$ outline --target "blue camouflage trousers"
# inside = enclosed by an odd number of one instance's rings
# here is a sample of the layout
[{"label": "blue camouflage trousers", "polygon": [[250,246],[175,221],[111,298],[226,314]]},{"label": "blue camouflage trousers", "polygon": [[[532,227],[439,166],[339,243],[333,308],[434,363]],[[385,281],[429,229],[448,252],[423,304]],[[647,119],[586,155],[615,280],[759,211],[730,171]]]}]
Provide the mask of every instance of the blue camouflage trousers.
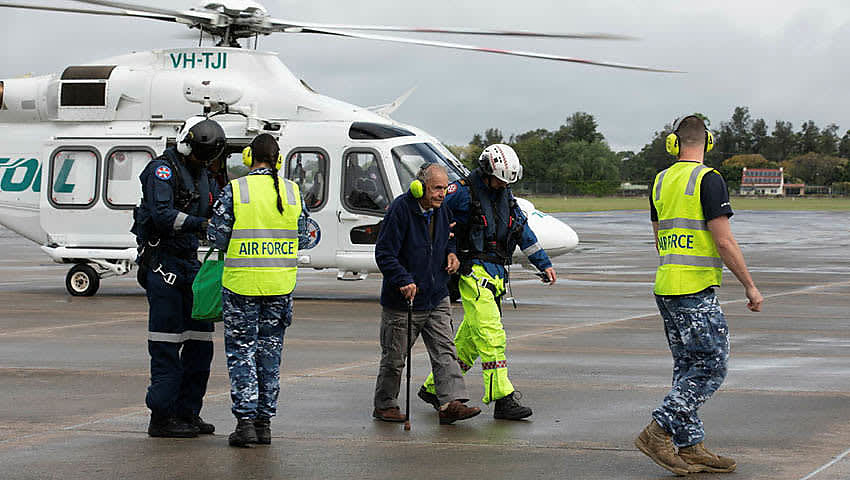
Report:
[{"label": "blue camouflage trousers", "polygon": [[269,418],[275,416],[280,388],[279,377],[284,334],[292,319],[292,295],[260,296],[242,296],[223,287],[223,317],[225,333],[225,349],[231,386],[232,412],[237,419],[262,417]]},{"label": "blue camouflage trousers", "polygon": [[729,353],[729,335],[727,323],[712,287],[697,293],[680,296],[656,296],[656,302],[664,321],[666,335],[673,359],[672,389],[665,397],[661,405],[652,414],[653,418],[672,435],[673,442],[678,448],[694,445],[704,440],[703,424],[698,415],[698,410],[721,385],[726,376]]}]

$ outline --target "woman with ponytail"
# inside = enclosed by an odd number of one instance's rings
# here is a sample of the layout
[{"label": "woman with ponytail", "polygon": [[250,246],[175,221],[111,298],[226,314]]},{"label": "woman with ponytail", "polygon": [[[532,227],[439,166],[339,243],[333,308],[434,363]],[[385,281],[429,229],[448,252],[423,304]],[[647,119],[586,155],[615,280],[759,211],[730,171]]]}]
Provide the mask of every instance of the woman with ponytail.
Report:
[{"label": "woman with ponytail", "polygon": [[280,150],[276,139],[267,133],[257,136],[243,153],[243,160],[251,169],[248,175],[232,181],[224,188],[221,196],[214,206],[208,236],[217,247],[227,251],[222,281],[223,316],[225,331],[225,347],[231,386],[232,411],[237,420],[236,430],[229,436],[229,445],[246,448],[252,444],[271,444],[270,420],[276,413],[279,391],[279,374],[284,334],[292,319],[292,292],[295,286],[298,248],[306,243],[306,216],[297,184],[279,177]]}]

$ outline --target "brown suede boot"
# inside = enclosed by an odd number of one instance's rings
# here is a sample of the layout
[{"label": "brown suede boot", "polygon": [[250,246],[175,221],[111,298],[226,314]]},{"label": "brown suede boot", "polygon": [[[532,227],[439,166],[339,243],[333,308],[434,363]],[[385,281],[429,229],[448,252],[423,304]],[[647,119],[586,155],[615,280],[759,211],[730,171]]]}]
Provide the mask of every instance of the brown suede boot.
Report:
[{"label": "brown suede boot", "polygon": [[687,447],[683,447],[679,449],[679,456],[690,465],[693,472],[707,472],[724,473],[733,472],[736,467],[736,461],[730,458],[717,455],[707,450],[702,442],[695,445]]},{"label": "brown suede boot", "polygon": [[653,419],[650,424],[641,432],[634,442],[636,447],[643,453],[650,457],[655,463],[677,475],[685,475],[692,472],[688,463],[686,462],[676,454],[674,445],[672,441],[672,436],[668,433]]}]

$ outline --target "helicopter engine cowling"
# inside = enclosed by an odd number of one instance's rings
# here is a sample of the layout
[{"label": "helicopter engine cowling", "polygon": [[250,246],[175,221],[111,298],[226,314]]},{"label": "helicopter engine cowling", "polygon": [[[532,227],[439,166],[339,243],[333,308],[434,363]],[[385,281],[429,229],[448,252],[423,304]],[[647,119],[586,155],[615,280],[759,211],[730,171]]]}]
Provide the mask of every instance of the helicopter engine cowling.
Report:
[{"label": "helicopter engine cowling", "polygon": [[38,100],[42,85],[46,85],[46,77],[37,77],[33,78],[24,78],[0,80],[0,121],[32,122],[40,120]]}]

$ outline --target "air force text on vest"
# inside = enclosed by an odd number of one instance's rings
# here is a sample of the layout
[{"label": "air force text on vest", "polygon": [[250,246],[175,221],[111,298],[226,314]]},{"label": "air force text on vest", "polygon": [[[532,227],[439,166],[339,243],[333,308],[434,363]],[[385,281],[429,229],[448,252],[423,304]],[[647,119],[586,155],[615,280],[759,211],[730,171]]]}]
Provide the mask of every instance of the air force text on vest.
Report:
[{"label": "air force text on vest", "polygon": [[693,249],[694,235],[690,234],[681,234],[671,233],[673,234],[660,235],[658,241],[660,250],[667,250],[672,248],[687,249]]},{"label": "air force text on vest", "polygon": [[253,256],[262,255],[274,256],[287,255],[295,255],[297,252],[297,240],[288,239],[286,240],[257,241],[248,241],[239,245],[239,255]]}]

